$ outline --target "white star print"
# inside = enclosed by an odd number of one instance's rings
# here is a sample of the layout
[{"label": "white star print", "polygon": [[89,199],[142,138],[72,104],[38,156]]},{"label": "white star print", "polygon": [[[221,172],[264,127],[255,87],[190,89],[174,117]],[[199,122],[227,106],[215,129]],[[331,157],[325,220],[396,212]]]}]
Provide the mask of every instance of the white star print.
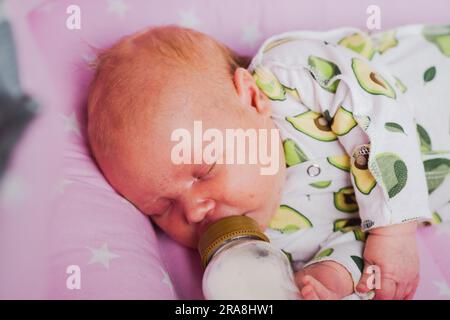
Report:
[{"label": "white star print", "polygon": [[105,268],[109,269],[109,264],[111,259],[117,258],[120,256],[109,251],[107,243],[104,243],[99,249],[95,249],[88,247],[88,248],[91,252],[92,255],[90,260],[88,264],[99,263],[101,263]]},{"label": "white star print", "polygon": [[188,10],[179,12],[179,17],[180,17],[179,21],[179,25],[183,27],[190,28],[194,29],[199,27],[201,24],[200,20],[197,17],[195,12],[192,8],[191,10]]},{"label": "white star print", "polygon": [[0,187],[0,202],[8,207],[17,205],[23,201],[25,197],[26,193],[26,188],[25,184],[22,179],[18,176],[12,173],[7,173],[3,178]]},{"label": "white star print", "polygon": [[96,55],[92,53],[88,52],[85,53],[83,53],[81,57],[83,61],[84,61],[89,65],[96,61]]},{"label": "white star print", "polygon": [[447,223],[443,223],[436,226],[436,234],[440,236],[443,235],[450,235],[450,222],[445,222]]},{"label": "white star print", "polygon": [[123,18],[129,9],[128,7],[123,0],[107,0],[108,2],[108,12],[111,12],[117,15],[121,18]]},{"label": "white star print", "polygon": [[64,193],[67,186],[74,183],[72,182],[74,181],[72,181],[65,179],[61,181],[60,181],[57,187],[58,192],[61,194],[63,194]]},{"label": "white star print", "polygon": [[439,288],[439,295],[442,295],[450,297],[450,287],[449,289],[448,284],[442,281],[434,281],[433,284]]},{"label": "white star print", "polygon": [[64,129],[69,132],[72,131],[74,131],[77,135],[81,136],[81,134],[78,121],[76,117],[75,112],[72,112],[70,116],[66,116],[62,114],[60,114],[60,115],[64,122]]},{"label": "white star print", "polygon": [[162,282],[166,284],[170,289],[173,295],[174,292],[173,285],[169,275],[168,274],[160,265],[160,269],[163,275],[163,277]]},{"label": "white star print", "polygon": [[243,35],[242,39],[244,43],[248,44],[249,46],[254,47],[258,41],[260,38],[261,40],[262,35],[256,23],[248,25],[247,26],[243,28]]},{"label": "white star print", "polygon": [[58,5],[56,2],[49,2],[51,3],[46,3],[41,7],[39,9],[40,11],[48,13],[52,12]]}]

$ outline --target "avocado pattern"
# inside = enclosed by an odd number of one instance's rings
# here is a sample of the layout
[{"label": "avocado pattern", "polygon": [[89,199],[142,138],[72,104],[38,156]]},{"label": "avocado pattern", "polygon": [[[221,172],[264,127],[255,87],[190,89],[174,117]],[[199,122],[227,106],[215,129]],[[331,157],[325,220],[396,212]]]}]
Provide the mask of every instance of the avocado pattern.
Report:
[{"label": "avocado pattern", "polygon": [[282,249],[281,250],[287,257],[290,263],[294,263],[293,262],[292,254],[291,253],[286,251]]},{"label": "avocado pattern", "polygon": [[[397,96],[393,87],[365,61],[359,58],[352,58],[352,69],[360,86],[367,92],[374,95],[382,95],[395,100]],[[336,93],[340,80],[330,81],[337,75],[341,74],[339,67],[334,62],[312,55],[308,57],[308,63],[312,77],[317,81],[322,88],[332,93]],[[352,47],[355,40],[362,41],[360,36],[355,36],[352,38],[345,38],[340,42]],[[405,92],[406,88],[400,80],[396,79],[395,85],[398,87],[401,92]],[[357,50],[365,50],[360,45]]]},{"label": "avocado pattern", "polygon": [[286,91],[283,86],[278,80],[274,74],[267,68],[263,66],[258,66],[253,73],[253,77],[255,80],[256,84],[261,91],[270,99],[276,101],[282,101],[286,99]]},{"label": "avocado pattern", "polygon": [[306,161],[308,160],[308,158],[301,148],[300,148],[294,140],[288,138],[283,141],[283,145],[285,158],[286,166],[289,167],[293,166]]},{"label": "avocado pattern", "polygon": [[330,81],[337,75],[341,74],[340,70],[336,64],[328,60],[312,55],[308,57],[308,62],[310,69],[312,77],[317,81],[322,88],[332,93],[336,92],[338,85],[340,81],[336,80],[332,82]]},{"label": "avocado pattern", "polygon": [[331,156],[327,157],[327,161],[333,166],[342,170],[349,172],[350,170],[350,158],[346,153],[345,155],[333,156]]},{"label": "avocado pattern", "polygon": [[407,91],[407,87],[404,84],[399,78],[395,77],[394,76],[395,81],[394,85],[399,89],[401,93],[405,93]]},{"label": "avocado pattern", "polygon": [[350,171],[354,179],[354,183],[359,191],[363,194],[367,195],[371,193],[377,183],[371,172],[368,167],[369,159],[369,151],[367,147],[359,149],[359,152],[354,155],[354,161],[351,162],[351,166]]},{"label": "avocado pattern", "polygon": [[375,159],[376,164],[379,169],[382,182],[387,191],[389,198],[393,198],[405,187],[407,180],[408,176],[408,172],[407,167],[405,163],[397,154],[390,152],[384,152],[382,153],[376,154]]},{"label": "avocado pattern", "polygon": [[435,211],[432,215],[432,223],[435,224],[439,224],[443,222],[443,221],[440,215],[436,212]]},{"label": "avocado pattern", "polygon": [[364,262],[362,258],[358,256],[353,256],[352,254],[351,258],[355,263],[360,271],[362,273],[364,269]]},{"label": "avocado pattern", "polygon": [[329,187],[331,185],[332,181],[328,180],[326,181],[319,181],[312,183],[308,184],[311,186],[315,188],[321,189]]},{"label": "avocado pattern", "polygon": [[336,232],[340,231],[343,232],[348,232],[359,226],[361,222],[360,218],[350,218],[346,219],[338,219],[334,221],[333,226],[333,231]]},{"label": "avocado pattern", "polygon": [[338,44],[347,48],[365,57],[366,59],[371,60],[374,56],[377,51],[380,55],[384,53],[388,50],[397,46],[398,45],[398,41],[395,30],[393,30],[381,34],[379,38],[375,43],[367,34],[358,32],[345,37],[340,40]]},{"label": "avocado pattern", "polygon": [[396,47],[399,43],[397,38],[396,37],[396,33],[395,29],[390,31],[384,32],[381,36],[377,47],[377,51],[379,54],[383,54],[390,49]]},{"label": "avocado pattern", "polygon": [[365,34],[361,33],[355,33],[345,37],[338,42],[338,44],[358,53],[368,59],[371,60],[376,52],[373,44],[372,39]]},{"label": "avocado pattern", "polygon": [[274,216],[269,223],[269,227],[272,229],[277,230],[283,233],[292,233],[302,229],[311,228],[313,225],[309,219],[295,209],[282,203]]},{"label": "avocado pattern", "polygon": [[424,166],[427,183],[428,193],[430,194],[439,187],[450,174],[450,159],[444,158],[436,158],[423,161]]},{"label": "avocado pattern", "polygon": [[294,37],[287,37],[285,38],[281,38],[273,41],[266,45],[267,46],[263,49],[263,53],[265,53],[273,49],[274,48],[286,43],[296,40],[298,39]]},{"label": "avocado pattern", "polygon": [[431,225],[441,224],[443,222],[442,218],[439,214],[438,212],[433,212],[432,217],[433,218],[429,221],[426,221],[421,224],[428,226]]},{"label": "avocado pattern", "polygon": [[437,47],[444,56],[450,57],[450,25],[446,25],[444,26],[425,26],[422,31],[422,33],[426,40],[432,43],[437,46]]},{"label": "avocado pattern", "polygon": [[330,256],[334,251],[334,249],[332,248],[328,248],[320,252],[316,255],[315,256],[313,259],[315,260]]},{"label": "avocado pattern", "polygon": [[[404,160],[398,154],[391,152],[384,152],[371,155],[370,172],[368,158],[357,166],[351,163],[349,155],[337,155],[327,157],[328,164],[336,168],[351,173],[354,180],[354,186],[345,187],[333,193],[334,206],[340,211],[346,213],[354,213],[359,210],[354,191],[369,195],[379,181],[390,198],[394,198],[405,189],[408,178],[408,169]],[[357,124],[366,131],[372,123],[370,117],[359,114],[355,116],[344,104],[338,107],[333,118],[310,110],[299,114],[293,113],[284,119],[296,130],[318,141],[336,141],[338,137],[348,134]],[[383,96],[389,99],[395,99],[403,93],[415,89],[406,81],[407,86],[397,77],[382,77],[365,59],[353,58],[351,62],[352,71],[359,85],[367,94]],[[378,54],[382,55],[399,45],[394,32],[388,32],[373,40],[364,34],[357,33],[341,39],[338,44],[353,50],[369,60]],[[318,88],[335,94],[340,80],[335,78],[341,74],[342,66],[317,56],[308,56],[308,62],[312,77]],[[287,234],[311,227],[310,216],[306,217],[296,209],[287,205],[281,205],[276,215],[269,225],[271,228]],[[450,173],[450,160],[442,158],[423,161],[429,193],[433,192],[443,183]],[[280,81],[260,80],[258,86],[272,100],[292,99],[301,102],[300,92],[298,88],[285,86]],[[361,221],[353,215],[340,215],[351,218],[334,220],[333,228],[335,232],[347,233],[358,241],[366,241],[366,234],[359,226]],[[294,166],[309,160],[310,154],[306,155],[303,149],[292,139],[283,140],[284,153],[287,167]],[[389,131],[389,136],[401,139],[401,135],[415,134],[403,121],[393,122],[389,119],[384,124],[384,130]],[[432,151],[432,141],[426,129],[418,123],[416,127],[421,151],[428,154],[436,151]],[[420,70],[416,78],[420,84],[421,76],[425,84],[436,80],[436,67]],[[447,56],[450,56],[450,39],[446,40],[450,34],[450,25],[444,37],[438,41],[436,33],[432,41],[444,55],[445,45],[449,47]],[[314,188],[325,189],[336,183],[325,179],[308,184]],[[285,38],[270,43],[264,48],[264,52],[294,39]],[[362,273],[364,268],[364,260],[357,254],[350,257]],[[320,259],[331,255],[337,251],[331,247],[318,253],[314,258]],[[433,212],[431,224],[441,223],[442,219],[438,212]],[[285,252],[291,262],[292,254]],[[350,67],[350,59],[345,63]]]},{"label": "avocado pattern", "polygon": [[355,182],[355,184],[357,188],[361,193],[366,195],[370,194],[376,185],[376,180],[373,176],[366,164],[361,168],[359,168],[355,165],[351,166],[351,172]]},{"label": "avocado pattern", "polygon": [[392,86],[366,62],[359,58],[352,58],[352,69],[361,88],[367,92],[374,95],[383,95],[392,99],[396,99],[396,93]]},{"label": "avocado pattern", "polygon": [[425,84],[431,81],[435,78],[436,74],[436,67],[434,66],[430,67],[424,72],[423,78]]},{"label": "avocado pattern", "polygon": [[346,134],[353,128],[357,125],[357,123],[353,117],[353,113],[347,110],[342,106],[340,106],[332,119],[331,125],[331,129],[337,136],[341,136]]},{"label": "avocado pattern", "polygon": [[358,206],[355,195],[354,188],[350,186],[349,187],[345,187],[340,189],[336,192],[333,192],[333,199],[335,208],[340,211],[347,213],[353,213],[358,211]]},{"label": "avocado pattern", "polygon": [[420,124],[416,124],[416,127],[418,135],[420,145],[420,149],[422,153],[430,152],[432,149],[432,143],[430,137],[428,133]]},{"label": "avocado pattern", "polygon": [[354,116],[354,118],[358,123],[361,128],[365,131],[367,131],[369,127],[371,120],[369,116]]},{"label": "avocado pattern", "polygon": [[286,117],[286,120],[297,130],[311,137],[320,141],[328,142],[337,140],[336,134],[332,131],[328,122],[323,115],[317,112],[313,111],[307,111],[293,117]]},{"label": "avocado pattern", "polygon": [[359,227],[352,230],[352,231],[355,237],[355,240],[365,242],[367,239],[367,234]]},{"label": "avocado pattern", "polygon": [[[349,155],[333,156],[327,157],[327,161],[336,168],[352,173],[356,188],[363,194],[370,194],[377,182],[372,173],[376,174],[378,181],[382,183],[389,197],[393,198],[403,190],[408,180],[408,168],[399,155],[391,152],[385,152],[375,155],[371,172],[368,168],[368,158],[363,167],[351,164]],[[338,136],[348,134],[358,123],[366,132],[370,124],[370,117],[358,115],[357,117],[343,106],[340,106],[332,118],[310,110],[294,116],[289,116],[285,118],[295,129],[319,141],[336,141]],[[397,93],[405,93],[408,89],[400,79],[394,77],[393,86],[365,61],[358,58],[352,58],[351,66],[358,83],[365,92],[374,95],[382,95],[391,99],[397,99]],[[352,50],[371,60],[376,53],[383,54],[399,44],[394,32],[385,32],[374,41],[364,34],[356,33],[339,40],[339,44]],[[333,78],[341,74],[339,67],[331,61],[312,55],[307,58],[311,75],[323,89],[335,94],[340,80]],[[284,100],[289,96],[297,101],[302,101],[298,89],[282,85],[270,71],[256,69],[254,75],[259,88],[272,100]],[[278,218],[271,221],[271,227],[284,233],[288,233],[312,226],[311,222],[297,210],[286,205],[281,205],[277,213]],[[450,172],[450,159],[439,158],[424,161],[429,193],[433,192],[443,182]],[[334,193],[334,205],[340,211],[348,213],[356,212],[358,208],[353,187],[345,187]],[[443,29],[423,31],[428,41],[433,42],[445,55],[450,56],[450,25]],[[303,150],[291,139],[286,139],[283,144],[287,168],[309,160]],[[365,241],[366,234],[360,229],[346,224],[347,219],[340,219],[338,225],[335,224],[334,229],[344,232],[353,232],[356,240]],[[428,153],[432,152],[431,138],[421,124],[416,125],[421,151]],[[394,122],[385,122],[384,129],[395,134],[407,134],[401,124]],[[436,74],[436,69],[433,65],[424,72],[423,79],[425,83],[432,81]],[[284,38],[271,43],[263,50],[265,52],[277,46],[296,39]],[[329,187],[333,181],[325,180],[308,184],[312,187],[321,189]],[[433,215],[433,223],[438,223],[441,219],[436,211]],[[358,259],[363,260],[355,256],[355,264],[363,265]],[[324,253],[332,254],[333,249]]]},{"label": "avocado pattern", "polygon": [[355,240],[364,242],[366,239],[366,233],[362,231],[360,226],[361,222],[362,221],[358,218],[352,218],[348,219],[339,219],[334,221],[333,227],[333,231],[336,232],[343,232],[341,233],[353,232],[355,239]]},{"label": "avocado pattern", "polygon": [[301,102],[301,97],[299,92],[297,88],[291,88],[287,86],[282,85],[288,95],[289,95],[295,100],[299,102]]},{"label": "avocado pattern", "polygon": [[293,88],[283,85],[269,69],[265,67],[260,65],[254,71],[252,75],[258,87],[270,100],[277,101],[285,101],[288,95],[298,102],[301,102],[301,97],[299,92],[297,88]]},{"label": "avocado pattern", "polygon": [[386,122],[384,126],[386,130],[390,131],[391,132],[396,132],[406,134],[402,126],[397,123],[393,122]]}]

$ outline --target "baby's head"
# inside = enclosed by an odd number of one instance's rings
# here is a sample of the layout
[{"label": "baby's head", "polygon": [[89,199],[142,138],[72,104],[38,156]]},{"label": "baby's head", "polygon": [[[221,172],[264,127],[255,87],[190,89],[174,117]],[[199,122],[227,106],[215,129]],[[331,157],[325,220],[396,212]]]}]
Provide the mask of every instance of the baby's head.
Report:
[{"label": "baby's head", "polygon": [[[150,29],[125,38],[99,56],[95,78],[92,82],[88,105],[88,134],[92,151],[101,170],[111,185],[138,208],[171,237],[181,244],[196,248],[199,232],[207,223],[229,215],[246,215],[258,221],[262,228],[267,227],[279,204],[282,184],[284,180],[284,158],[282,150],[278,150],[279,155],[277,173],[270,175],[261,175],[261,164],[212,164],[204,162],[197,164],[175,164],[171,157],[175,142],[170,138],[175,129],[186,128],[194,138],[194,121],[202,121],[202,129],[214,128],[220,130],[225,137],[225,129],[275,129],[270,116],[271,107],[269,100],[261,93],[240,57],[223,45],[203,34],[189,29],[170,26]],[[192,147],[192,158],[206,146],[205,142],[200,149]],[[229,151],[226,147],[222,156]]]}]

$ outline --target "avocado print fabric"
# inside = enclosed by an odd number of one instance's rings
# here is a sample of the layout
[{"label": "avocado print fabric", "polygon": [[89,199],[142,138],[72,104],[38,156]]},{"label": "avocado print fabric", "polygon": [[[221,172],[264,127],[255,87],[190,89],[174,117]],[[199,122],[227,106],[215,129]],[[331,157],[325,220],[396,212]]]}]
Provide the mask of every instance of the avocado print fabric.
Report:
[{"label": "avocado print fabric", "polygon": [[259,87],[272,102],[273,112],[272,117],[278,127],[283,143],[287,169],[287,178],[279,210],[265,231],[270,239],[287,253],[297,269],[324,259],[340,262],[352,275],[356,285],[361,274],[365,232],[369,229],[416,220],[431,223],[438,223],[444,219],[439,212],[450,202],[450,138],[450,106],[446,97],[450,80],[450,27],[433,27],[416,25],[404,27],[370,36],[357,29],[348,28],[322,32],[291,32],[272,37],[263,44],[249,67]]}]

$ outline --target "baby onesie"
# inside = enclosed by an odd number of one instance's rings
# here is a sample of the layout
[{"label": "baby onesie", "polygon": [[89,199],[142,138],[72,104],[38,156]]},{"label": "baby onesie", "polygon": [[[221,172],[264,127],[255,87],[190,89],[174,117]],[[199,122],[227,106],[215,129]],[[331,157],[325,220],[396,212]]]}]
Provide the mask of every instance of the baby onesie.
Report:
[{"label": "baby onesie", "polygon": [[290,257],[295,270],[320,261],[329,260],[338,262],[349,271],[356,286],[363,270],[363,253],[366,230],[416,220],[433,224],[450,218],[450,182],[448,178],[450,165],[450,101],[447,97],[450,80],[450,26],[431,26],[413,25],[369,36],[358,29],[346,28],[323,32],[291,32],[272,37],[263,44],[249,66],[258,86],[272,102],[273,110],[272,117],[279,130],[283,143],[287,169],[287,176],[279,209],[266,230],[267,237]]}]

